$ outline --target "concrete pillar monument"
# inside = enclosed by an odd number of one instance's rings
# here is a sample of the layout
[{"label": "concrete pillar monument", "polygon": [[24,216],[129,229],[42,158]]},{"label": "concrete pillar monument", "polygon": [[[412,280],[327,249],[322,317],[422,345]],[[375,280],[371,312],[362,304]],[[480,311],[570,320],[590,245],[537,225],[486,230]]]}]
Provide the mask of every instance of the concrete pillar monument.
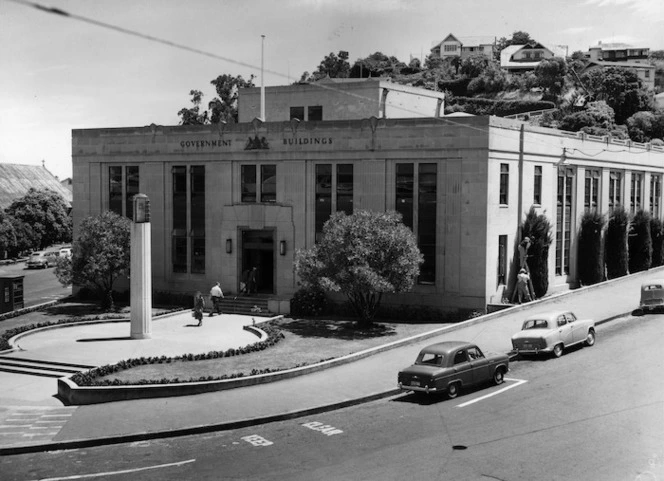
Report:
[{"label": "concrete pillar monument", "polygon": [[151,324],[152,320],[151,251],[151,233],[149,200],[146,194],[138,194],[133,197],[133,217],[131,225],[130,269],[131,267],[130,279],[131,339],[148,339],[152,337]]}]

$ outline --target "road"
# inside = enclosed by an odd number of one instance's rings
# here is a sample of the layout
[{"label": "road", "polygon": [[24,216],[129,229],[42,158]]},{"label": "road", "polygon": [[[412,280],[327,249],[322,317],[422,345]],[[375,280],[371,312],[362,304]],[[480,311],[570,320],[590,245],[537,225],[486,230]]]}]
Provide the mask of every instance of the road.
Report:
[{"label": "road", "polygon": [[71,287],[65,288],[58,282],[54,274],[54,268],[52,267],[45,269],[27,269],[24,262],[20,263],[0,266],[0,276],[11,275],[24,275],[24,306],[28,307],[61,298],[71,294]]},{"label": "road", "polygon": [[162,480],[188,479],[211,480],[395,480],[399,479],[510,480],[645,480],[664,479],[664,389],[661,351],[664,315],[649,315],[641,317],[628,317],[599,326],[596,346],[572,349],[559,359],[523,360],[512,363],[507,382],[501,386],[490,386],[464,393],[454,401],[435,397],[423,402],[409,394],[310,417],[218,433],[48,453],[9,456],[0,459],[2,480],[63,479]]}]

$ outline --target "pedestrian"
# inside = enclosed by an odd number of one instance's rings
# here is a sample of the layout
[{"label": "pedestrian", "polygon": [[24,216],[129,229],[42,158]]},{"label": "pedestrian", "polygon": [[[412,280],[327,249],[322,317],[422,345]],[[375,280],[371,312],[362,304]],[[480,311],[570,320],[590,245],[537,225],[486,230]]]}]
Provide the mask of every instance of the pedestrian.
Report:
[{"label": "pedestrian", "polygon": [[527,273],[525,269],[521,268],[517,277],[517,296],[519,304],[523,302],[521,301],[525,298],[526,302],[530,302],[532,300],[530,294],[530,277]]},{"label": "pedestrian", "polygon": [[224,297],[223,293],[220,287],[220,283],[216,281],[216,284],[211,288],[210,293],[210,297],[213,305],[210,314],[209,312],[209,317],[213,317],[214,311],[221,315],[222,311],[221,301]]},{"label": "pedestrian", "polygon": [[194,318],[198,320],[197,328],[198,327],[202,326],[203,315],[205,307],[205,301],[201,292],[197,290],[194,297]]},{"label": "pedestrian", "polygon": [[254,266],[250,272],[249,274],[248,289],[249,293],[256,293],[257,291],[257,284],[256,280],[257,272],[257,268]]},{"label": "pedestrian", "polygon": [[245,296],[248,292],[248,284],[250,276],[250,271],[249,269],[245,269],[242,273],[241,277],[240,286],[240,294],[245,294]]}]

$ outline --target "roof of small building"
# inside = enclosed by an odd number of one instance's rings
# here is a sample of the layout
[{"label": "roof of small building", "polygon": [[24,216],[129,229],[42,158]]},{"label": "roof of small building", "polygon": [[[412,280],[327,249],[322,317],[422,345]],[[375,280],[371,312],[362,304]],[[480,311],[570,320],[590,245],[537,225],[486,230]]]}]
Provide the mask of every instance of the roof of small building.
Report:
[{"label": "roof of small building", "polygon": [[72,201],[72,192],[61,184],[57,177],[55,176],[43,166],[31,165],[0,163],[0,209],[5,209],[10,206],[13,201],[24,196],[31,187],[40,190],[49,189],[56,192],[61,195],[67,204],[71,207]]},{"label": "roof of small building", "polygon": [[614,67],[629,68],[640,69],[655,70],[655,65],[645,63],[629,61],[618,62],[614,61],[594,60],[590,60],[584,69],[587,70],[591,67],[595,65],[605,67]]}]

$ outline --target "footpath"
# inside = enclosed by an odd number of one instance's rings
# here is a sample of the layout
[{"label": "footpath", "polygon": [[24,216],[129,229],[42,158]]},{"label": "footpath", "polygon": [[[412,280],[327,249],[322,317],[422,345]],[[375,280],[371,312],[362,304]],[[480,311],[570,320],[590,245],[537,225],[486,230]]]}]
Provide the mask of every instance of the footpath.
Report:
[{"label": "footpath", "polygon": [[[452,324],[424,334],[375,349],[375,354],[359,359],[349,356],[346,363],[300,376],[268,383],[197,395],[135,400],[78,406],[64,406],[55,397],[56,381],[17,374],[0,373],[3,390],[0,394],[0,455],[78,448],[232,429],[311,415],[399,394],[396,382],[398,371],[412,363],[420,349],[429,344],[446,340],[462,340],[476,343],[484,352],[510,352],[511,336],[520,329],[523,319],[530,314],[558,309],[571,310],[580,318],[593,318],[599,325],[630,313],[638,307],[641,284],[651,279],[664,278],[664,266],[600,284],[562,293],[456,324]],[[41,352],[45,356],[66,355],[56,342],[64,342],[73,328],[57,329],[59,340],[43,335],[27,336],[21,342],[22,354],[31,358]],[[251,323],[251,318],[238,316],[233,322],[213,323],[214,317],[207,324],[218,329],[230,329],[234,332],[211,332],[210,337],[228,338],[243,330],[237,326]],[[93,365],[102,365],[104,348],[87,349],[83,355],[69,353],[68,357]],[[98,329],[95,333],[99,342],[109,342],[114,350],[121,343],[113,342],[118,333],[100,333]],[[190,313],[188,322],[173,315],[173,323],[191,322]],[[597,343],[602,343],[601,325],[598,329]],[[156,340],[166,348],[168,340]],[[179,336],[177,342],[189,342]],[[192,337],[198,329],[191,327]]]}]

